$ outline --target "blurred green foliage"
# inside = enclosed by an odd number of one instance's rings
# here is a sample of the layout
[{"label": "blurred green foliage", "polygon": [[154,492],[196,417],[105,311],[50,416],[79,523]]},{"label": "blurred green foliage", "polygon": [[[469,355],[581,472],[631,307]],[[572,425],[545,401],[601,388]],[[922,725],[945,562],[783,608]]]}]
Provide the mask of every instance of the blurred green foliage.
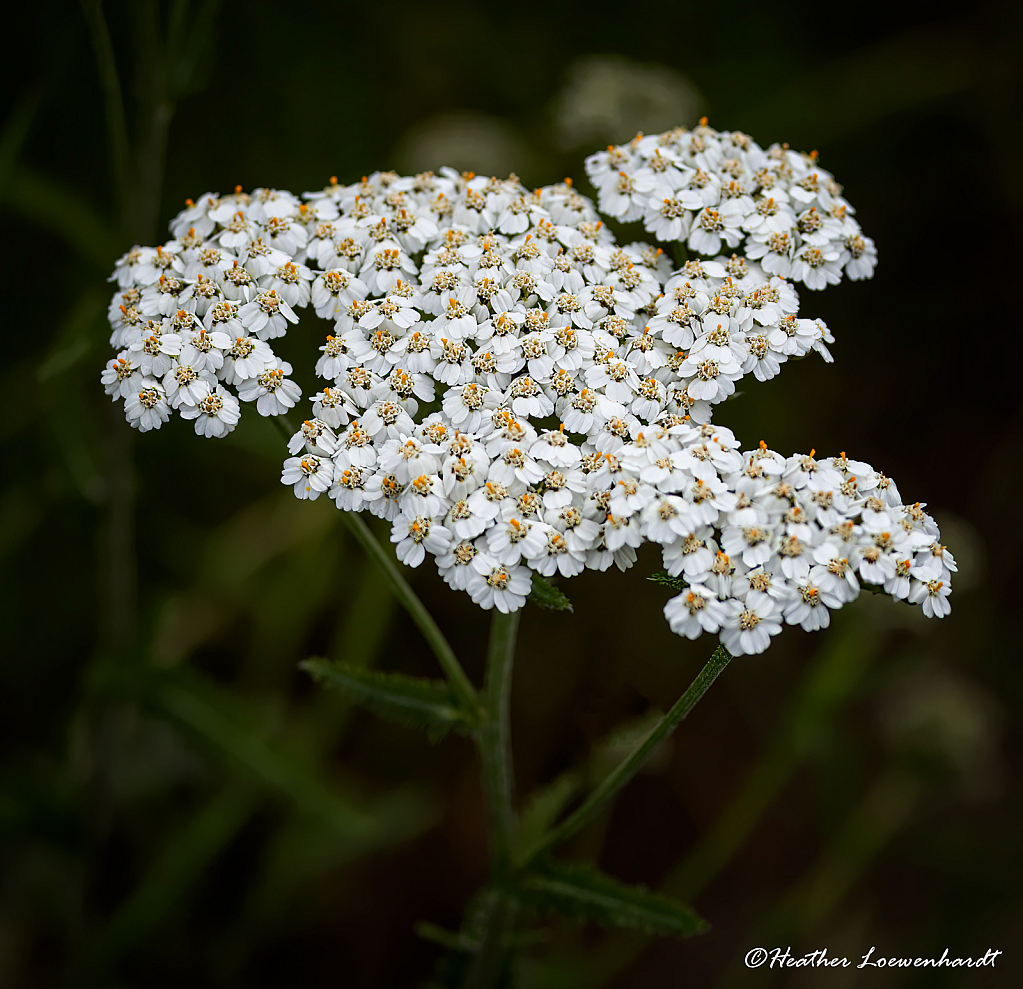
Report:
[{"label": "blurred green foliage", "polygon": [[[981,2],[945,15],[930,7],[811,9],[795,3],[668,6],[385,4],[109,1],[106,39],[93,4],[40,0],[9,15],[24,55],[5,59],[0,164],[7,356],[0,371],[2,622],[6,644],[0,670],[0,985],[15,987],[393,987],[445,982],[465,905],[487,874],[482,801],[472,747],[456,734],[432,746],[315,685],[297,664],[310,654],[424,678],[439,675],[428,649],[328,502],[299,503],[276,482],[281,442],[271,426],[252,415],[224,442],[199,442],[182,422],[139,439],[110,408],[97,381],[106,352],[106,274],[131,243],[158,239],[185,197],[242,183],[303,190],[387,167],[516,171],[535,185],[575,175],[589,150],[708,112],[712,123],[822,152],[880,247],[878,276],[806,299],[836,332],[835,365],[802,361],[721,410],[743,442],[861,456],[897,478],[904,497],[927,499],[961,565],[949,620],[930,624],[883,599],[858,600],[821,636],[788,630],[764,657],[733,662],[707,699],[598,823],[574,838],[569,853],[623,880],[689,898],[714,929],[697,939],[660,941],[530,916],[515,979],[520,987],[850,985],[741,966],[745,951],[760,944],[859,956],[873,943],[887,954],[1006,953],[982,984],[1018,986],[1023,868],[1019,839],[1022,679],[1016,646],[1020,408],[1018,307],[1013,304],[1020,204],[1019,5]],[[620,724],[671,705],[711,650],[671,636],[659,612],[670,590],[642,579],[660,564],[650,553],[629,574],[584,574],[567,587],[574,613],[526,609],[512,701],[517,787],[538,831],[599,772]],[[487,619],[425,569],[409,576],[478,684]],[[283,348],[308,391],[318,330],[304,323]],[[878,986],[979,985],[952,974],[916,970],[877,975]]]}]

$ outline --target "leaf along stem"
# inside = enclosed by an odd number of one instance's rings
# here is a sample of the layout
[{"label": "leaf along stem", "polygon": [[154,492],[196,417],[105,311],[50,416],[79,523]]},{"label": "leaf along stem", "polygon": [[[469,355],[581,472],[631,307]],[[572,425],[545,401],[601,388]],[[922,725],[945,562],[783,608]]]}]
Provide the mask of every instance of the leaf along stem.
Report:
[{"label": "leaf along stem", "polygon": [[444,635],[425,606],[405,579],[390,552],[381,545],[359,513],[350,511],[341,512],[343,522],[370,557],[380,568],[397,600],[406,610],[430,646],[459,701],[468,715],[475,720],[479,710],[479,698],[476,691]]},{"label": "leaf along stem", "polygon": [[[384,575],[395,597],[408,613],[427,641],[444,672],[461,706],[472,721],[476,721],[480,714],[480,698],[444,635],[425,606],[405,579],[393,556],[382,546],[359,513],[350,511],[341,511],[342,521]],[[296,430],[286,415],[268,417],[286,441],[291,439]]]},{"label": "leaf along stem", "polygon": [[613,796],[633,778],[659,743],[668,737],[692,709],[733,657],[723,645],[719,645],[703,668],[679,699],[628,757],[621,763],[597,786],[577,809],[532,846],[524,850],[518,865],[525,865],[582,829]]}]

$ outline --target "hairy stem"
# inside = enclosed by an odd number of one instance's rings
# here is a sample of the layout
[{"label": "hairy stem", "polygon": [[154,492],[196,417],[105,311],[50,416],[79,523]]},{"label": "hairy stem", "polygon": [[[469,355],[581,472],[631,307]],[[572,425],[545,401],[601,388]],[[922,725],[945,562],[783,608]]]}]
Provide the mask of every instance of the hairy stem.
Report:
[{"label": "hairy stem", "polygon": [[507,890],[515,825],[513,802],[513,774],[510,738],[510,692],[519,613],[503,614],[495,610],[492,617],[486,664],[484,692],[484,718],[474,737],[481,757],[483,789],[487,800],[491,864],[491,888],[487,894],[487,903],[480,924],[482,937],[466,974],[464,989],[491,989],[499,979],[513,929],[517,905]]},{"label": "hairy stem", "polygon": [[482,922],[482,940],[468,968],[462,989],[491,989],[498,983],[514,925],[517,905],[513,898],[501,890],[495,889],[490,891],[490,898]]},{"label": "hairy stem", "polygon": [[548,832],[546,836],[530,848],[525,849],[521,857],[521,864],[525,864],[576,833],[588,823],[597,813],[639,770],[659,743],[668,737],[687,715],[730,661],[733,656],[720,644],[704,667],[679,699],[628,757],[611,772],[573,813]]},{"label": "hairy stem", "polygon": [[510,736],[510,692],[519,613],[503,614],[495,610],[492,617],[484,691],[485,718],[476,735],[482,763],[483,781],[488,803],[495,879],[501,880],[507,868],[514,825],[513,797],[513,775]]}]

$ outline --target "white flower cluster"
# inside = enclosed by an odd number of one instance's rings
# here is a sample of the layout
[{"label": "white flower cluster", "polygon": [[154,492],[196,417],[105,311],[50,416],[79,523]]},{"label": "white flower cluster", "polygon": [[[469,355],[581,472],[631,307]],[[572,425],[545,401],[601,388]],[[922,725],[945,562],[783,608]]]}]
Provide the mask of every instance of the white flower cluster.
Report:
[{"label": "white flower cluster", "polygon": [[124,399],[128,421],[144,430],[160,426],[176,407],[203,435],[224,436],[239,420],[238,400],[255,401],[262,415],[283,413],[299,399],[299,390],[267,342],[284,334],[304,305],[336,323],[316,370],[332,384],[316,397],[316,412],[335,426],[382,404],[399,404],[415,417],[420,401],[439,403],[453,426],[470,433],[487,410],[505,404],[518,415],[541,419],[556,414],[569,431],[583,435],[655,421],[665,413],[709,421],[712,405],[727,398],[746,373],[766,381],[788,360],[817,349],[828,361],[831,335],[822,321],[798,317],[799,299],[791,283],[736,255],[687,263],[675,273],[661,250],[637,243],[620,249],[587,200],[565,183],[528,193],[514,176],[505,181],[445,172],[409,178],[381,172],[353,186],[333,185],[302,202],[289,193],[264,189],[222,197],[208,194],[173,221],[175,239],[156,249],[134,249],[119,261],[114,277],[121,287],[111,303],[112,345],[120,350],[102,378],[114,400]]},{"label": "white flower cluster", "polygon": [[[566,182],[528,192],[514,175],[502,180],[445,169],[410,177],[387,172],[299,197],[277,190],[204,196],[174,219],[170,243],[131,251],[118,263],[110,312],[116,355],[102,375],[109,395],[124,400],[128,421],[143,430],[160,426],[175,408],[204,436],[223,436],[239,421],[239,401],[255,401],[261,415],[279,415],[295,405],[300,391],[269,346],[307,305],[333,324],[315,369],[327,383],[312,399],[312,416],[292,438],[282,478],[300,498],[331,497],[343,511],[369,511],[390,521],[400,560],[415,567],[431,554],[445,580],[484,607],[510,611],[523,606],[535,572],[545,576],[631,565],[644,539],[662,545],[666,569],[690,587],[665,610],[678,633],[718,632],[732,652],[760,652],[783,620],[817,628],[858,590],[857,575],[940,616],[947,607],[948,582],[933,523],[917,509],[903,509],[891,486],[867,467],[840,459],[826,464],[759,451],[744,459],[729,431],[709,425],[713,406],[727,398],[745,374],[766,381],[788,360],[816,350],[828,361],[831,336],[821,321],[799,317],[794,268],[772,271],[774,255],[757,254],[759,226],[746,244],[747,256],[718,254],[722,239],[698,238],[698,249],[712,257],[674,269],[662,250],[639,243],[619,248],[589,201]],[[683,155],[681,130],[659,146],[671,169],[653,168],[678,193],[707,180],[730,203],[721,175],[741,176],[764,158],[786,211],[797,190],[817,189],[806,203],[829,211],[821,231],[850,230],[836,192],[804,181],[795,161],[703,127],[693,133],[707,159]],[[641,189],[647,144],[629,149]],[[755,212],[767,183],[745,181]],[[738,168],[722,150],[729,141],[744,152]],[[689,235],[689,219],[682,219],[670,237]],[[629,218],[617,200],[607,212]],[[794,238],[809,231],[797,216]]]},{"label": "white flower cluster", "polygon": [[672,420],[617,436],[611,433],[573,445],[562,430],[539,431],[506,408],[498,408],[468,434],[453,429],[436,413],[417,426],[408,419],[390,424],[375,444],[358,423],[337,433],[320,420],[308,421],[291,442],[295,456],[286,463],[283,478],[304,499],[327,493],[344,510],[367,510],[390,521],[400,561],[415,568],[430,554],[447,584],[469,593],[482,608],[520,609],[531,589],[531,574],[573,576],[585,569],[630,568],[643,541],[660,544],[666,573],[686,586],[664,609],[673,631],[690,638],[715,631],[732,654],[763,652],[784,621],[812,630],[828,626],[829,612],[858,597],[861,582],[922,606],[929,617],[947,614],[953,557],[938,541],[938,527],[919,505],[903,506],[894,483],[868,466],[842,456],[819,462],[811,456],[783,457],[765,447],[743,455],[729,429]]},{"label": "white flower cluster", "polygon": [[236,426],[240,416],[239,401],[254,401],[263,416],[278,415],[295,406],[302,392],[289,377],[293,368],[276,357],[267,341],[284,335],[289,325],[298,321],[294,308],[308,304],[308,270],[293,259],[307,239],[304,221],[310,210],[291,195],[258,190],[253,197],[239,191],[221,199],[208,195],[186,209],[171,225],[176,238],[157,248],[135,248],[119,260],[111,280],[119,284],[107,313],[112,327],[111,344],[118,352],[103,371],[102,382],[114,401],[123,400],[127,421],[142,431],[161,427],[173,409],[194,422],[197,435],[221,438]]},{"label": "white flower cluster", "polygon": [[631,142],[590,156],[585,169],[598,190],[601,211],[622,221],[642,220],[646,229],[662,242],[683,241],[692,252],[714,257],[726,246],[758,261],[765,272],[821,289],[840,280],[843,272],[851,279],[870,278],[877,259],[873,240],[864,237],[838,182],[818,164],[816,152],[801,154],[777,143],[765,150],[742,132],[719,132],[708,126],[705,117],[694,131],[678,128],[659,135],[639,135]]}]

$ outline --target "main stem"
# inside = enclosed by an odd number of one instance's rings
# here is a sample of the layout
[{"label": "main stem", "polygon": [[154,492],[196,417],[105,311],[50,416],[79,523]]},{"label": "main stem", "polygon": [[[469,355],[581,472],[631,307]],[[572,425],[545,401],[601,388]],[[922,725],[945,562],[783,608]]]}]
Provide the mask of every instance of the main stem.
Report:
[{"label": "main stem", "polygon": [[733,657],[723,645],[719,645],[704,667],[679,699],[630,755],[597,786],[577,809],[531,848],[525,850],[520,862],[522,866],[552,848],[584,827],[611,798],[632,779],[646,761],[655,747],[670,735],[692,709]]},{"label": "main stem", "polygon": [[488,808],[491,866],[491,884],[481,924],[481,940],[467,971],[463,989],[489,989],[498,981],[514,924],[516,904],[507,889],[511,863],[511,850],[515,825],[513,802],[513,774],[510,735],[510,692],[519,613],[503,614],[495,610],[491,623],[483,694],[484,718],[475,735],[482,766],[482,781]]},{"label": "main stem", "polygon": [[481,757],[483,778],[490,819],[491,855],[496,881],[504,880],[507,868],[514,826],[513,796],[513,777],[510,735],[510,692],[519,613],[503,614],[495,610],[492,617],[484,689],[484,719],[477,733],[477,743]]}]

